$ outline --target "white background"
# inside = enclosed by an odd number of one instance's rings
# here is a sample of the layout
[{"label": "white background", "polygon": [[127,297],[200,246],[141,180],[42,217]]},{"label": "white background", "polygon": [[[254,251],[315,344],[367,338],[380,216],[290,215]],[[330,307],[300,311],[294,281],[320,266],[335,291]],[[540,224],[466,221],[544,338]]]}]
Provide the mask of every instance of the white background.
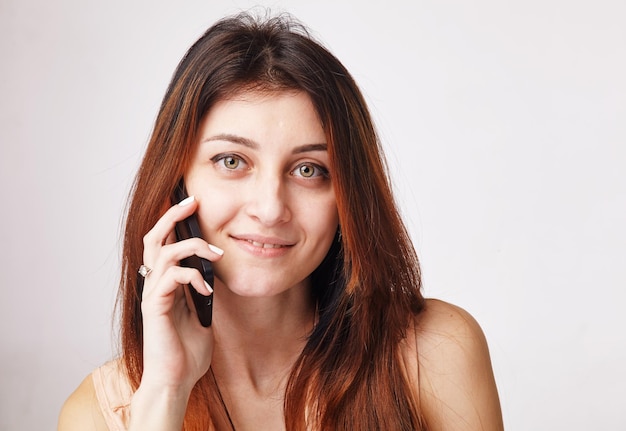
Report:
[{"label": "white background", "polygon": [[[351,70],[367,97],[387,151],[398,198],[423,264],[425,294],[453,302],[469,310],[481,323],[489,341],[507,430],[624,430],[626,401],[626,293],[626,3],[620,0],[440,1],[281,1],[265,3],[277,11],[288,10],[305,23]],[[60,405],[90,370],[116,354],[116,336],[112,314],[118,278],[121,220],[127,193],[170,76],[184,51],[216,18],[254,5],[245,1],[169,1],[0,0],[0,287],[0,430],[54,430]]]}]

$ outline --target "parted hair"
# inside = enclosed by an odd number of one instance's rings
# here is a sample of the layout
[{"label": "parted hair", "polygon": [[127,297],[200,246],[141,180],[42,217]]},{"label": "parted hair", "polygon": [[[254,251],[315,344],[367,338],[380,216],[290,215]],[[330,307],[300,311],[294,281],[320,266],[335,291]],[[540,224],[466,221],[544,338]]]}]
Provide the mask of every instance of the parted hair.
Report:
[{"label": "parted hair", "polygon": [[[424,308],[418,259],[393,197],[384,157],[367,105],[354,80],[343,65],[300,24],[288,15],[262,17],[246,13],[222,19],[209,28],[190,48],[179,63],[161,104],[151,137],[131,191],[125,223],[119,300],[122,359],[131,384],[136,390],[142,376],[142,344],[141,288],[137,281],[136,270],[142,264],[143,238],[164,212],[174,188],[186,170],[195,145],[201,120],[216,102],[241,91],[301,91],[308,94],[317,112],[327,139],[331,174],[339,217],[339,229],[327,255],[311,276],[312,287],[318,309],[318,320],[290,374],[285,392],[284,411],[287,430],[425,430],[415,389],[410,386],[402,360],[401,343],[417,314]],[[229,422],[213,379],[208,372],[195,386],[190,397],[184,427],[186,431],[216,429]]]}]

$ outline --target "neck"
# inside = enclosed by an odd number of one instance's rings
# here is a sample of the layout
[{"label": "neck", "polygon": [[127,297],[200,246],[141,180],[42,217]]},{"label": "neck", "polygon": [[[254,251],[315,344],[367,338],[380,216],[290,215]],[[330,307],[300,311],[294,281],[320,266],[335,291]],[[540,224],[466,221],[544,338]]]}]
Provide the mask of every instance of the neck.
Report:
[{"label": "neck", "polygon": [[217,285],[214,294],[214,305],[213,328],[215,339],[215,348],[211,365],[220,383],[226,386],[249,386],[259,394],[271,394],[283,388],[292,366],[302,350],[313,327],[316,311],[308,286],[297,286],[273,297],[255,298],[242,297],[234,294],[224,286]]}]

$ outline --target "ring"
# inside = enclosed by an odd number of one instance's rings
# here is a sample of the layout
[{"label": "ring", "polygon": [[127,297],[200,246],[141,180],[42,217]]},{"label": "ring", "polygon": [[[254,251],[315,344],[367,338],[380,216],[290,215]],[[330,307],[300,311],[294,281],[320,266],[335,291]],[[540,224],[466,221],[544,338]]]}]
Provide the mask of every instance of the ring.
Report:
[{"label": "ring", "polygon": [[138,272],[141,276],[145,278],[152,270],[152,269],[143,264],[139,267]]}]

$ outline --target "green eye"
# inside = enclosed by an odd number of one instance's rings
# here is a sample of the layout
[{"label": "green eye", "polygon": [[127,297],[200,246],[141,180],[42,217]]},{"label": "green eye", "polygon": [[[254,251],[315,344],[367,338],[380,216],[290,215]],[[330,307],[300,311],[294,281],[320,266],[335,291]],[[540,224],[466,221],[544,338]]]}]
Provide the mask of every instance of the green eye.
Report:
[{"label": "green eye", "polygon": [[298,177],[302,178],[311,179],[316,179],[329,178],[329,173],[327,169],[315,163],[310,162],[306,162],[299,165],[293,170],[291,174]]},{"label": "green eye", "polygon": [[311,165],[303,165],[299,167],[299,172],[302,177],[304,177],[309,178],[314,176],[315,174],[315,167]]},{"label": "green eye", "polygon": [[232,156],[228,156],[223,158],[223,162],[224,166],[228,169],[235,169],[239,166],[240,162],[240,160],[239,159]]}]

